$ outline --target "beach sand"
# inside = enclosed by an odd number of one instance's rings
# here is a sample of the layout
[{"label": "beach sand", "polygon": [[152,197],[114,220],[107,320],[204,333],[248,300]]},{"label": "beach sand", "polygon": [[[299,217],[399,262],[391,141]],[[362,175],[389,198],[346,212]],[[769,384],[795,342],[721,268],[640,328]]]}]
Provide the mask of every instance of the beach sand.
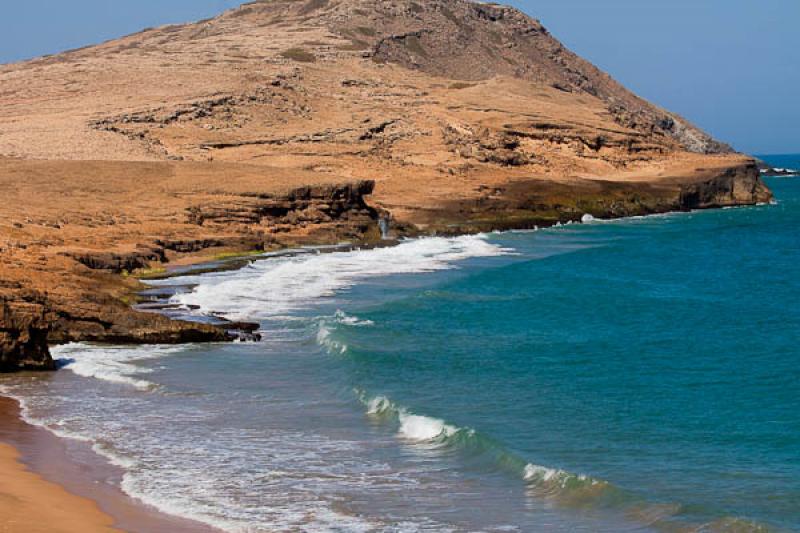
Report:
[{"label": "beach sand", "polygon": [[16,400],[0,396],[0,533],[56,533],[67,532],[86,533],[122,531],[156,533],[211,533],[219,531],[204,524],[164,514],[128,496],[119,489],[122,472],[92,451],[85,443],[57,437],[46,430],[26,423],[20,416],[20,409]]},{"label": "beach sand", "polygon": [[46,481],[38,475],[28,470],[19,460],[19,452],[12,446],[0,443],[0,532],[6,533],[57,533],[109,532],[118,530],[112,528],[113,518],[101,511],[95,502],[72,494],[59,485]]}]

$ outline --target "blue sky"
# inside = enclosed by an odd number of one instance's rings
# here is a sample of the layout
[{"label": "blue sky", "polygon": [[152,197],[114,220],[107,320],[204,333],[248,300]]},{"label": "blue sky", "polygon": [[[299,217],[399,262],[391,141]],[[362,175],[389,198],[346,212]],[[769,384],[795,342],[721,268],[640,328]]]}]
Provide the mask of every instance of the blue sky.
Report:
[{"label": "blue sky", "polygon": [[[538,18],[571,49],[604,69],[636,93],[687,118],[738,149],[754,153],[779,153],[800,152],[800,47],[800,0],[509,0],[511,4]],[[10,0],[4,4],[0,18],[0,62],[10,62],[106,40],[150,26],[205,18],[241,2],[233,0],[27,0],[23,2]]]}]

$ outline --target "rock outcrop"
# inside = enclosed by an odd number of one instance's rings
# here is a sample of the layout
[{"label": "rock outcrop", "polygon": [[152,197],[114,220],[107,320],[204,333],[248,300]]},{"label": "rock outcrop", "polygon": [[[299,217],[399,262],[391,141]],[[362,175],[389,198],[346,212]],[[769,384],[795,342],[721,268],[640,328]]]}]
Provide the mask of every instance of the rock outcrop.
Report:
[{"label": "rock outcrop", "polygon": [[683,210],[712,208],[765,203],[771,200],[773,195],[763,182],[756,161],[738,166],[727,168],[707,179],[702,179],[694,183],[682,185],[678,207]]},{"label": "rock outcrop", "polygon": [[363,237],[377,226],[377,211],[366,203],[365,197],[373,193],[375,181],[363,180],[353,183],[334,184],[299,187],[284,194],[257,194],[243,195],[229,202],[193,206],[187,211],[190,223],[203,226],[212,225],[222,226],[237,224],[265,228],[268,233],[286,233],[297,227],[315,227],[318,232],[338,228],[343,230],[341,236]]},{"label": "rock outcrop", "polygon": [[428,231],[446,234],[455,234],[541,227],[580,222],[586,214],[598,219],[609,219],[702,209],[768,203],[772,198],[772,193],[761,180],[755,162],[750,161],[737,166],[714,169],[697,169],[691,177],[676,176],[653,182],[611,181],[579,179],[564,182],[536,179],[519,180],[498,188],[485,188],[478,199],[453,201],[427,213],[425,221]]},{"label": "rock outcrop", "polygon": [[0,373],[21,370],[53,370],[55,366],[50,354],[48,344],[48,334],[52,324],[52,317],[45,300],[41,295],[14,284],[0,288]]},{"label": "rock outcrop", "polygon": [[[549,85],[562,91],[587,94],[602,99],[619,124],[647,133],[671,137],[687,150],[700,153],[731,152],[730,147],[715,140],[680,117],[657,107],[633,94],[605,73],[565,48],[539,21],[512,7],[466,0],[441,0],[380,2],[359,0],[344,2],[324,2],[313,12],[333,30],[362,44],[374,61],[398,64],[445,78],[464,80],[484,80],[499,76],[515,77]],[[275,1],[253,2],[252,9],[275,10]],[[306,12],[298,3],[281,2],[288,12],[299,9]]]}]

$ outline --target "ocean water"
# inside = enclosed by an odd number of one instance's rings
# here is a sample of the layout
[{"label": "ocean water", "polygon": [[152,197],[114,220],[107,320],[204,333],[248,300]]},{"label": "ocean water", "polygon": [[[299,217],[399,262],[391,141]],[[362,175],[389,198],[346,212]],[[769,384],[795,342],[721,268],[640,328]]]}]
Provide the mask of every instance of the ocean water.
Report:
[{"label": "ocean water", "polygon": [[778,168],[796,170],[800,170],[800,157],[796,154],[780,154],[778,155],[771,155],[759,156],[759,158],[767,162],[774,167]]},{"label": "ocean water", "polygon": [[377,250],[302,254],[259,261],[239,271],[202,275],[159,283],[185,283],[192,289],[174,296],[177,303],[263,324],[264,342],[182,347],[110,347],[71,344],[54,350],[67,367],[54,375],[2,377],[1,390],[22,400],[26,418],[69,438],[83,439],[124,470],[123,490],[160,509],[234,531],[504,531],[800,531],[800,179],[769,179],[777,204],[572,225],[537,231],[419,240]]}]

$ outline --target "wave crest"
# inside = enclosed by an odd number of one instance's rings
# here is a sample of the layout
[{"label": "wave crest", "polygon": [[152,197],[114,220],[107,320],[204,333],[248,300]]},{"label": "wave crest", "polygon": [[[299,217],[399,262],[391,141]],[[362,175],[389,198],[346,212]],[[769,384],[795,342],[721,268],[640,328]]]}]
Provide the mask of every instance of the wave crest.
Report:
[{"label": "wave crest", "polygon": [[156,384],[138,377],[153,371],[136,363],[143,361],[162,358],[184,350],[181,346],[140,346],[136,347],[116,346],[98,346],[81,343],[73,343],[52,348],[51,353],[64,369],[71,371],[80,376],[130,386],[143,391],[147,391],[156,388]]},{"label": "wave crest", "polygon": [[438,418],[417,414],[404,407],[397,405],[385,396],[368,397],[364,392],[356,391],[369,416],[385,421],[392,421],[398,425],[398,437],[407,442],[454,450],[470,456],[482,456],[488,461],[492,461],[497,469],[511,472],[531,487],[538,487],[540,493],[557,496],[561,493],[589,487],[600,489],[611,487],[609,483],[581,474],[574,474],[563,470],[541,466],[526,461],[506,448],[500,443],[470,428],[462,428]]}]

